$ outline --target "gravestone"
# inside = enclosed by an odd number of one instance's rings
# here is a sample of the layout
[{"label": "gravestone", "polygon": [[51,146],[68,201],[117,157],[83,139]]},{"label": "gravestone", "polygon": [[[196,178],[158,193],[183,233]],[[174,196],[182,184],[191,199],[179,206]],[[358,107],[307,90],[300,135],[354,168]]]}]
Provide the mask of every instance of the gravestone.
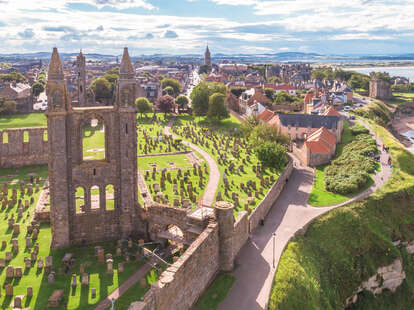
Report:
[{"label": "gravestone", "polygon": [[6,264],[6,263],[5,259],[0,258],[0,268],[4,268]]},{"label": "gravestone", "polygon": [[15,270],[15,277],[17,278],[21,278],[23,276],[22,267],[16,267]]},{"label": "gravestone", "polygon": [[109,259],[106,261],[107,265],[107,273],[109,274],[113,274],[113,260],[111,259]]},{"label": "gravestone", "polygon": [[77,285],[77,278],[76,274],[72,274],[72,287],[76,287]]},{"label": "gravestone", "polygon": [[48,303],[50,307],[58,307],[60,303],[63,296],[63,290],[61,289],[59,290],[55,290],[52,294],[50,298],[48,299]]},{"label": "gravestone", "polygon": [[122,273],[124,270],[124,265],[122,262],[118,264],[118,273]]},{"label": "gravestone", "polygon": [[92,298],[96,298],[96,288],[92,288],[91,291],[91,296]]},{"label": "gravestone", "polygon": [[13,308],[17,308],[18,309],[22,308],[22,298],[21,296],[17,296],[14,298],[13,305],[14,303]]},{"label": "gravestone", "polygon": [[40,256],[37,262],[37,265],[38,269],[42,269],[43,267],[43,261],[41,257]]},{"label": "gravestone", "polygon": [[14,276],[14,268],[12,266],[8,266],[6,269],[6,278],[13,278]]},{"label": "gravestone", "polygon": [[88,274],[84,273],[82,275],[81,284],[87,286],[89,285],[89,278]]},{"label": "gravestone", "polygon": [[27,286],[27,291],[26,296],[28,297],[32,297],[33,295],[33,289],[30,285],[28,288]]},{"label": "gravestone", "polygon": [[52,272],[48,275],[48,283],[51,285],[55,284],[54,283],[55,278],[55,274],[56,273]]},{"label": "gravestone", "polygon": [[99,248],[101,249],[98,249],[98,254],[97,252],[98,259],[98,263],[103,264],[105,261],[104,249],[103,248]]},{"label": "gravestone", "polygon": [[14,235],[18,235],[20,232],[20,225],[19,223],[15,223],[14,225],[13,223],[13,233]]},{"label": "gravestone", "polygon": [[13,296],[13,286],[11,284],[7,283],[5,286],[5,292],[6,296]]}]

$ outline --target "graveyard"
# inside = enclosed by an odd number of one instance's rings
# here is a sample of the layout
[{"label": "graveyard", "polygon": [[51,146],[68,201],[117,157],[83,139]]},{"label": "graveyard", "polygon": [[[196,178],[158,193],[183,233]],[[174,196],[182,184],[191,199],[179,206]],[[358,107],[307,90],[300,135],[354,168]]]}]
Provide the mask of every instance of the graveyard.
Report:
[{"label": "graveyard", "polygon": [[173,133],[194,144],[200,147],[212,156],[218,165],[221,175],[219,185],[216,194],[216,201],[222,200],[229,201],[235,204],[235,215],[237,218],[237,211],[247,210],[250,213],[259,204],[273,184],[277,179],[281,172],[271,168],[266,168],[261,165],[256,156],[253,148],[240,129],[240,122],[234,117],[224,121],[211,123],[204,117],[195,117],[188,115],[181,115],[176,117],[172,131]]},{"label": "graveyard", "polygon": [[[107,296],[144,264],[145,260],[143,253],[142,246],[128,241],[109,242],[79,247],[72,247],[66,250],[50,250],[51,232],[49,223],[39,223],[33,219],[34,211],[41,191],[47,176],[47,166],[32,166],[15,169],[1,169],[0,180],[2,182],[1,193],[0,239],[2,243],[0,251],[0,267],[2,271],[0,281],[4,284],[0,290],[1,294],[0,301],[2,309],[9,309],[20,306],[32,309],[43,309],[55,303],[59,305],[55,309],[91,309]],[[150,284],[156,281],[160,271],[152,268],[144,278],[145,282],[140,281],[126,293],[125,300],[128,295],[132,295],[134,299],[144,294],[150,288]]]}]

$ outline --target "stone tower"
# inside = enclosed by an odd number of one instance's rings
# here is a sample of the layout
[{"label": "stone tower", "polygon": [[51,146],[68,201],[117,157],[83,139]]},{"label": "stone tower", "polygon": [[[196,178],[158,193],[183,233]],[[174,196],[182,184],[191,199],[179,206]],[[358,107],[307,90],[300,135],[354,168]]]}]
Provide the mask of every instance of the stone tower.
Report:
[{"label": "stone tower", "polygon": [[48,109],[46,113],[48,126],[49,156],[49,173],[50,195],[51,215],[51,226],[53,234],[53,244],[57,247],[68,247],[70,244],[70,233],[69,235],[70,221],[69,207],[70,201],[69,165],[70,157],[69,159],[70,140],[66,134],[70,131],[68,119],[69,112],[71,108],[64,78],[63,69],[57,49],[58,48],[54,48],[52,54],[49,67],[46,92],[48,99]]},{"label": "stone tower", "polygon": [[86,104],[86,93],[87,89],[86,82],[86,65],[85,58],[82,53],[82,51],[80,51],[79,56],[78,54],[76,62],[77,64],[77,88],[78,106],[85,106]]},{"label": "stone tower", "polygon": [[211,55],[207,44],[206,50],[204,56],[205,56],[204,59],[204,65],[212,66],[211,65]]},{"label": "stone tower", "polygon": [[379,78],[375,75],[374,74],[371,78],[369,88],[369,97],[374,98],[382,100],[387,100],[392,98],[393,97],[391,83],[385,80]]},{"label": "stone tower", "polygon": [[[64,248],[74,244],[91,243],[128,237],[145,233],[145,226],[139,215],[141,211],[137,201],[137,145],[135,91],[136,86],[133,68],[126,48],[125,48],[120,70],[120,77],[116,86],[116,99],[112,106],[72,107],[67,95],[62,66],[56,49],[53,50],[47,85],[47,92],[49,107],[47,112],[49,145],[49,170],[52,242],[52,248]],[[83,145],[86,138],[84,127],[91,128],[96,121],[103,124],[100,130],[104,136],[104,159],[83,158]],[[107,199],[110,195],[113,200],[113,205],[108,204]],[[79,207],[79,198],[83,199]],[[80,198],[78,193],[83,193]]]}]

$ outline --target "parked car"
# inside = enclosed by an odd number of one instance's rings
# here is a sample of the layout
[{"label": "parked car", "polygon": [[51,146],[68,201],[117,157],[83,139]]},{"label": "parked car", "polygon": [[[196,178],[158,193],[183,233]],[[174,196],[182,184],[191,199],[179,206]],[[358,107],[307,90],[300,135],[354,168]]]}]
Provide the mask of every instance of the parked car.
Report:
[{"label": "parked car", "polygon": [[355,116],[354,115],[350,115],[349,119],[350,117],[350,120],[355,120]]},{"label": "parked car", "polygon": [[344,111],[348,111],[352,108],[349,106],[345,106],[344,109]]}]

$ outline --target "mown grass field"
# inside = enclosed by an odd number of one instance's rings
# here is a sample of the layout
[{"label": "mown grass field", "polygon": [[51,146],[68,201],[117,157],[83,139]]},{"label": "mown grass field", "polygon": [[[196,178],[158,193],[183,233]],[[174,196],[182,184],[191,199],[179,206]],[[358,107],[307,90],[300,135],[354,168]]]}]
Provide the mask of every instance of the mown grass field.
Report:
[{"label": "mown grass field", "polygon": [[404,249],[393,245],[393,240],[410,241],[414,240],[414,156],[409,152],[384,128],[371,121],[370,124],[374,131],[389,148],[393,159],[394,167],[392,176],[386,185],[365,200],[332,211],[318,219],[311,224],[306,234],[289,243],[281,258],[275,278],[270,299],[270,309],[286,310],[295,309],[342,309],[346,298],[352,296],[357,287],[375,273],[378,268],[392,263],[396,258],[402,258],[407,278],[394,295],[387,291],[374,299],[371,293],[364,292],[352,309],[374,309],[378,310],[393,309],[413,309],[414,301],[414,269],[413,258],[408,256]]},{"label": "mown grass field", "polygon": [[196,305],[194,310],[216,310],[221,302],[224,300],[228,292],[231,288],[235,280],[234,276],[230,274],[221,274],[216,278],[210,286],[205,292]]},{"label": "mown grass field", "polygon": [[0,129],[24,128],[35,127],[40,127],[47,126],[47,121],[46,116],[42,113],[30,113],[28,114],[1,115],[0,120]]}]

